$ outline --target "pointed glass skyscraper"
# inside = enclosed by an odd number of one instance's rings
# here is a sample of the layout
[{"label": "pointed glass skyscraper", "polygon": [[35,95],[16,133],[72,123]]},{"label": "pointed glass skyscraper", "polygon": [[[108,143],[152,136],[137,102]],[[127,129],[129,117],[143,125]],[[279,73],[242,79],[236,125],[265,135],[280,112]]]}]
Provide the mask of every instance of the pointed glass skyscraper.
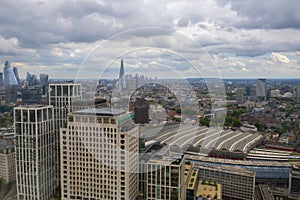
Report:
[{"label": "pointed glass skyscraper", "polygon": [[125,73],[123,59],[121,61],[120,71],[119,74],[118,87],[120,91],[123,91],[126,87]]},{"label": "pointed glass skyscraper", "polygon": [[121,79],[124,75],[125,74],[124,69],[123,59],[121,59],[121,63],[119,75],[119,79]]}]

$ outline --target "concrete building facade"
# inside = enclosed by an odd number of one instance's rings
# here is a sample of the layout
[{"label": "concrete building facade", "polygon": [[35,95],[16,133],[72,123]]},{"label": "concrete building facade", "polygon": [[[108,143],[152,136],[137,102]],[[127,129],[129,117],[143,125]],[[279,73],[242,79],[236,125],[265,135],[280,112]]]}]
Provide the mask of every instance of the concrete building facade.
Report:
[{"label": "concrete building facade", "polygon": [[0,140],[0,180],[1,178],[4,182],[5,183],[9,183],[15,181],[16,174],[15,167],[15,152],[14,145],[13,145],[9,143],[4,140]]},{"label": "concrete building facade", "polygon": [[193,166],[199,170],[198,175],[198,179],[203,180],[216,182],[222,185],[222,199],[233,199],[248,200],[254,198],[255,186],[255,172],[248,170],[240,168],[232,167],[227,167],[223,166],[219,167],[210,165],[203,165],[197,164]]},{"label": "concrete building facade", "polygon": [[[82,85],[79,83],[52,83],[54,84],[49,84],[49,104],[53,106],[54,110],[54,122],[55,140],[55,144],[56,144],[53,151],[56,155],[56,159],[55,161],[56,165],[55,172],[57,174],[56,177],[60,178],[60,140],[59,142],[60,136],[60,128],[62,128],[66,127],[67,121],[67,114],[73,110],[73,101],[77,101],[82,99]],[[58,178],[57,183],[61,182]]]},{"label": "concrete building facade", "polygon": [[122,200],[135,199],[138,193],[138,129],[132,121],[130,114],[118,109],[100,108],[101,109],[94,108],[90,109],[75,111],[68,116],[68,124],[66,128],[61,129],[60,139],[61,143],[61,192],[62,200],[83,199],[92,199],[96,200],[109,199]]},{"label": "concrete building facade", "polygon": [[53,117],[53,106],[25,106],[23,107],[18,107],[14,108],[15,135],[16,159],[16,176],[17,198],[19,200],[48,200],[53,197],[56,186],[55,181],[56,177],[54,171],[54,162],[56,154],[53,154],[55,143]]},{"label": "concrete building facade", "polygon": [[244,87],[238,87],[236,93],[236,100],[238,105],[240,105],[244,104],[245,100],[244,95],[245,91]]},{"label": "concrete building facade", "polygon": [[181,200],[185,200],[184,174],[185,167],[185,159],[183,155],[174,156],[168,155],[161,155],[158,153],[153,155],[150,159],[143,163],[141,163],[141,167],[145,175],[144,177],[145,191],[144,197],[148,200],[159,200],[157,199],[171,200],[176,199]]}]

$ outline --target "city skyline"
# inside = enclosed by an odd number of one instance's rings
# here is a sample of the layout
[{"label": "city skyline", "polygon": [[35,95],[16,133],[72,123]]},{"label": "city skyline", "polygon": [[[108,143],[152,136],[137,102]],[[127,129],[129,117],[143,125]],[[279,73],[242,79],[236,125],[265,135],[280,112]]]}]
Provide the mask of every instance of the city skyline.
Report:
[{"label": "city skyline", "polygon": [[[217,95],[210,92],[203,80],[193,79],[189,82],[175,81],[170,84],[156,83],[147,84],[147,80],[138,76],[126,77],[124,87],[118,88],[119,95],[114,96],[115,87],[124,77],[125,67],[121,60],[119,81],[100,80],[96,89],[92,86],[90,81],[79,83],[59,80],[48,83],[46,74],[40,77],[42,84],[37,80],[37,76],[28,75],[28,80],[20,83],[16,92],[21,94],[17,100],[6,102],[5,84],[2,89],[1,124],[0,156],[4,159],[1,163],[0,186],[9,186],[0,191],[0,199],[43,199],[47,200],[74,199],[145,199],[149,200],[166,199],[191,200],[200,197],[219,199],[251,199],[260,200],[259,196],[267,195],[270,200],[279,197],[286,197],[292,200],[299,198],[299,164],[300,159],[299,132],[300,128],[299,107],[299,80],[269,80],[265,79],[249,80],[225,80],[224,85],[226,94],[222,97],[219,89]],[[138,86],[140,79],[142,86],[131,97],[129,106],[125,99],[129,98],[133,89]],[[47,88],[48,94],[35,92]],[[10,108],[11,112],[5,112],[4,108]],[[30,100],[41,101],[40,105]],[[216,83],[215,79],[206,82]],[[3,76],[6,82],[8,76]],[[8,194],[1,195],[6,190]],[[41,98],[36,99],[35,94]],[[15,169],[15,175],[11,172]]]},{"label": "city skyline", "polygon": [[[1,5],[1,23],[0,36],[1,46],[0,51],[2,64],[7,60],[11,61],[11,65],[18,67],[20,76],[24,77],[26,71],[38,72],[43,71],[53,78],[77,78],[79,72],[85,71],[84,78],[95,78],[95,71],[99,72],[98,77],[110,63],[112,70],[119,70],[119,58],[123,57],[125,66],[129,71],[140,69],[152,72],[159,69],[160,78],[165,78],[170,76],[169,72],[176,71],[184,77],[194,78],[199,77],[199,73],[188,66],[186,61],[192,61],[199,64],[199,69],[205,71],[205,77],[238,78],[244,78],[248,77],[257,78],[297,78],[300,70],[300,60],[299,17],[299,2],[291,0],[287,2],[276,0],[272,2],[207,0],[203,2],[189,1],[166,1],[158,7],[156,1],[123,2],[91,1],[4,1]],[[85,64],[89,64],[88,68],[82,68]],[[152,53],[159,50],[163,52]]]},{"label": "city skyline", "polygon": [[2,0],[0,6],[0,109],[0,199],[7,200],[193,200],[250,200],[300,199],[300,37],[300,0],[271,0],[267,1],[251,0],[151,0],[129,1],[87,0]]}]

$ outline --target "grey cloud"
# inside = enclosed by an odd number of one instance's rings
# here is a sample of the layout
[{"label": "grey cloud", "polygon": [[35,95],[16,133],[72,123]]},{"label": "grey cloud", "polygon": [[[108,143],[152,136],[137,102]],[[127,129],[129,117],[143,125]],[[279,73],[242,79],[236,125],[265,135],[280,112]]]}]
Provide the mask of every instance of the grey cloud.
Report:
[{"label": "grey cloud", "polygon": [[266,1],[256,0],[238,0],[234,1],[222,0],[217,0],[220,4],[224,6],[224,5],[229,4],[232,10],[237,12],[237,13],[240,18],[240,20],[234,24],[235,27],[240,28],[244,28],[251,29],[255,28],[270,29],[282,29],[291,28],[300,29],[300,1],[296,0],[288,0],[290,1],[282,0],[270,0]]},{"label": "grey cloud", "polygon": [[[171,49],[178,53],[182,52],[197,58],[201,44],[209,53],[229,53],[233,55],[252,57],[267,54],[271,52],[281,52],[300,51],[300,41],[297,37],[300,33],[300,3],[296,0],[287,1],[279,0],[262,1],[254,0],[233,1],[223,0],[187,1],[158,0],[148,1],[107,1],[81,0],[59,0],[55,1],[47,0],[43,1],[33,0],[2,0],[0,7],[0,35],[7,40],[14,38],[18,40],[18,44],[5,49],[2,43],[1,58],[23,61],[31,60],[40,64],[52,66],[70,63],[76,64],[80,63],[96,43],[107,40],[114,40],[111,36],[121,33],[124,37],[116,37],[120,41],[115,41],[114,45],[126,45],[119,48],[117,52],[127,48],[145,46]],[[196,42],[195,44],[189,41],[183,40],[174,44],[177,39],[176,31],[183,31],[183,35],[191,35]],[[108,48],[102,55],[106,60],[113,53]],[[73,50],[77,48],[85,49],[83,53],[74,54]],[[152,29],[142,27],[165,27],[167,31],[160,29]],[[124,33],[122,32],[141,27],[139,31]],[[61,51],[61,56],[56,55],[54,50]]]}]

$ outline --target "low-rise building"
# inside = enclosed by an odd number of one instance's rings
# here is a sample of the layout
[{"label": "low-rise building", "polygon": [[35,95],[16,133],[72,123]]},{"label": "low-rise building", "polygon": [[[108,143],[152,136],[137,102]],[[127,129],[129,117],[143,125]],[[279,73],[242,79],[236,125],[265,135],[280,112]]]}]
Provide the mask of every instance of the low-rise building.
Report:
[{"label": "low-rise building", "polygon": [[246,169],[234,167],[220,166],[216,166],[199,164],[195,164],[194,167],[199,169],[198,175],[198,179],[203,180],[210,181],[218,183],[222,185],[222,199],[233,199],[248,200],[254,198],[255,184],[255,172]]},{"label": "low-rise building", "polygon": [[186,163],[185,171],[189,170],[187,171],[191,172],[187,175],[186,182],[186,200],[202,199],[221,200],[222,198],[221,184],[218,184],[215,182],[204,180],[202,180],[198,179],[199,174],[200,172],[199,168],[194,168],[193,165],[187,164]]},{"label": "low-rise building", "polygon": [[300,197],[300,165],[294,165],[291,172],[290,171],[289,182],[289,191],[291,195],[298,195],[296,196]]},{"label": "low-rise building", "polygon": [[196,196],[197,198],[201,197],[213,200],[220,200],[222,199],[221,188],[221,184],[218,184],[214,182],[210,181],[203,180],[199,180],[199,182]]}]

